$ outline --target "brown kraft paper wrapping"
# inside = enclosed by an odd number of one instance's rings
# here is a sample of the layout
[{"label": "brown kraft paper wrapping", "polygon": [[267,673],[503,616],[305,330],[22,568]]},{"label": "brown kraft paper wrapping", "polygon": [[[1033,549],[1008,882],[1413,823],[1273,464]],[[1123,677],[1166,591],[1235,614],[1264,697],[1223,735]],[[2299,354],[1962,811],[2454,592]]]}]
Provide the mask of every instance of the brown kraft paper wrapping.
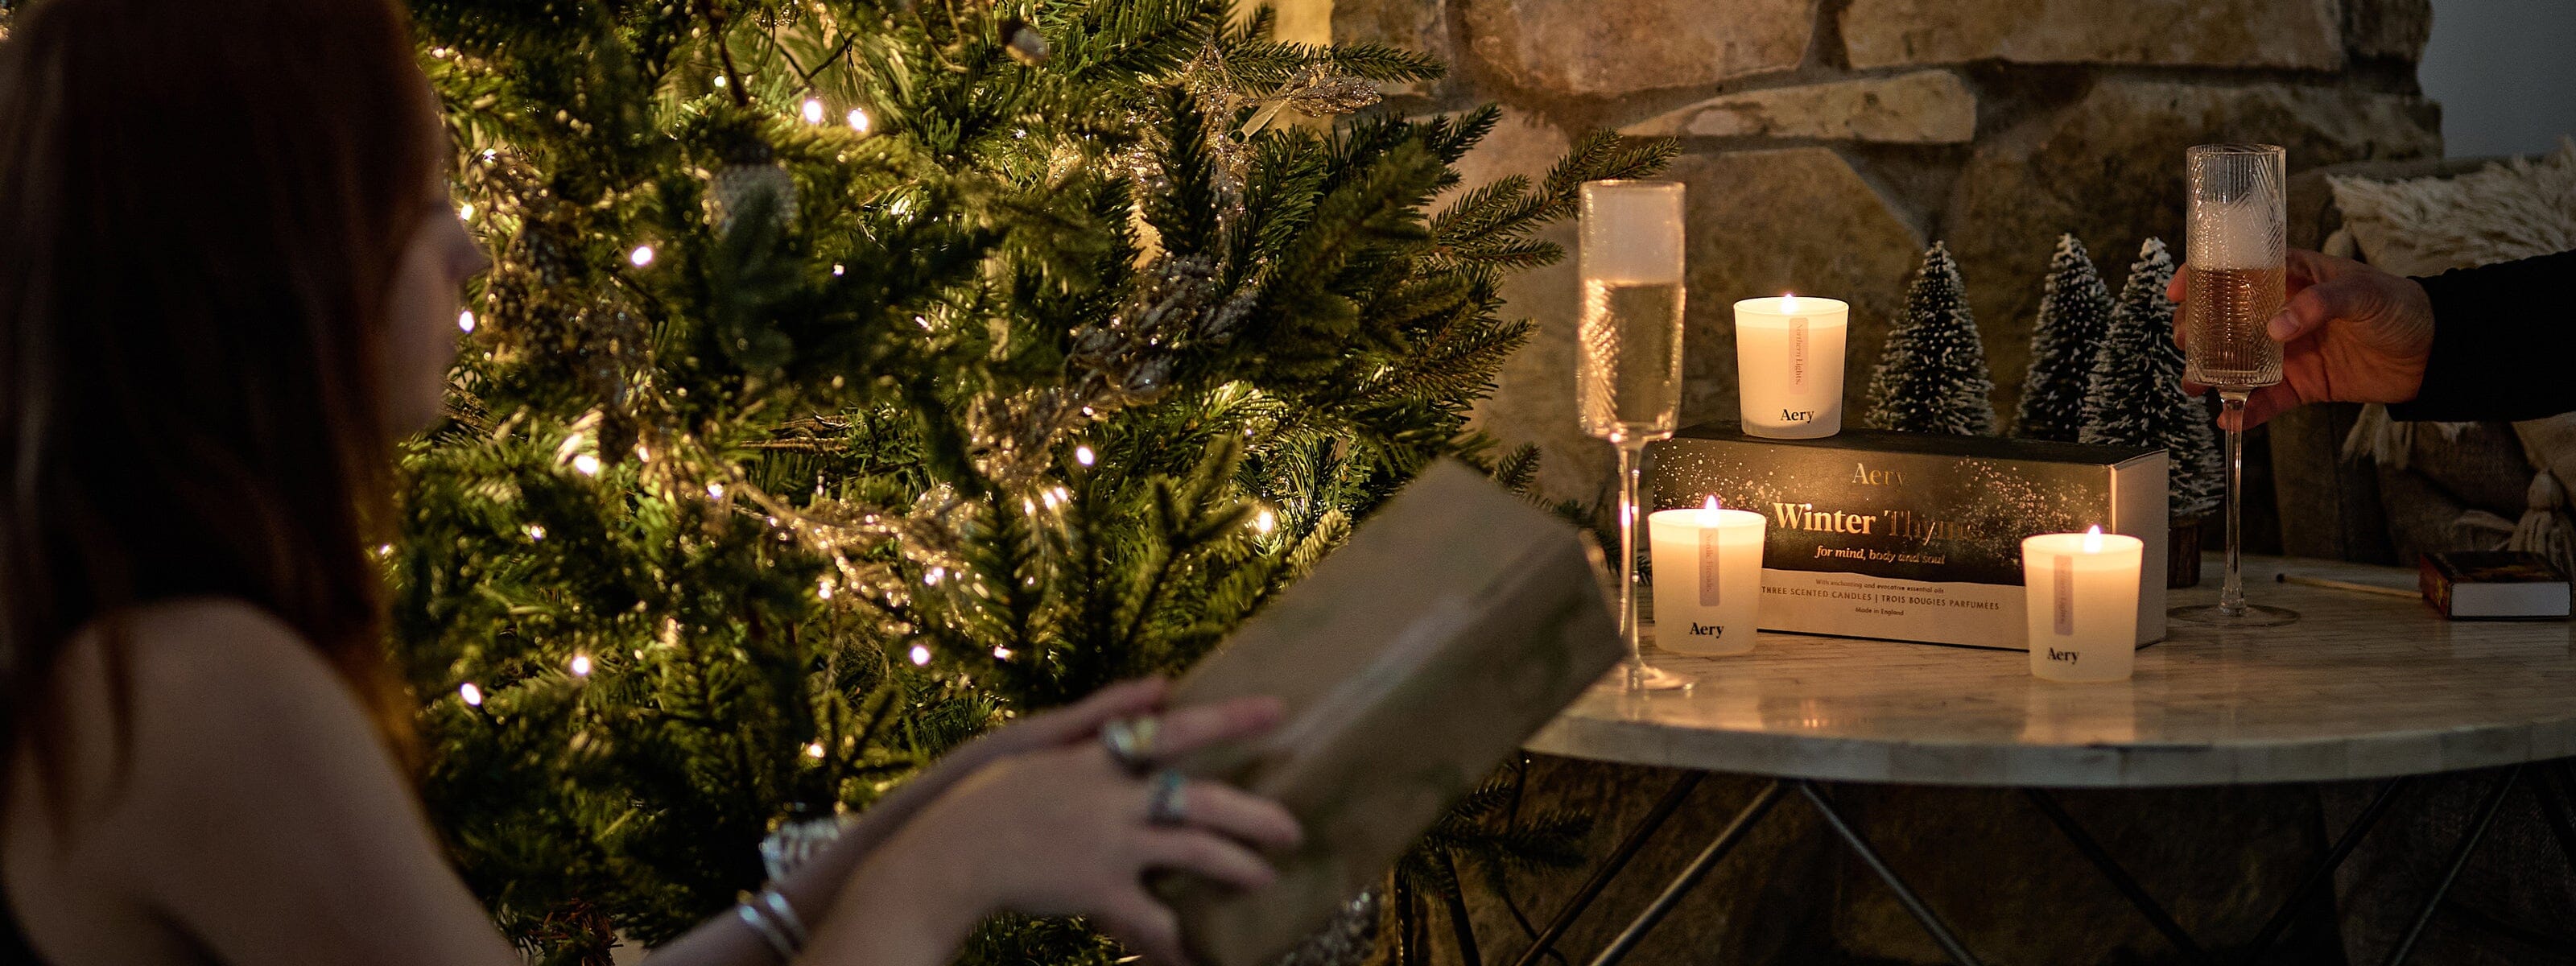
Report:
[{"label": "brown kraft paper wrapping", "polygon": [[1288,706],[1282,725],[1256,744],[1206,752],[1176,765],[1190,775],[1224,780],[1282,803],[1303,822],[1307,840],[1291,853],[1272,856],[1282,875],[1269,887],[1244,893],[1181,875],[1164,876],[1156,886],[1180,914],[1192,954],[1208,966],[1266,966],[1321,926],[1350,898],[1374,883],[1434,820],[1624,655],[1602,586],[1600,564],[1572,527],[1510,495],[1462,464],[1442,460],[1360,526],[1348,543],[1240,628],[1224,649],[1195,667],[1174,690],[1175,707],[1255,694],[1276,695]]}]

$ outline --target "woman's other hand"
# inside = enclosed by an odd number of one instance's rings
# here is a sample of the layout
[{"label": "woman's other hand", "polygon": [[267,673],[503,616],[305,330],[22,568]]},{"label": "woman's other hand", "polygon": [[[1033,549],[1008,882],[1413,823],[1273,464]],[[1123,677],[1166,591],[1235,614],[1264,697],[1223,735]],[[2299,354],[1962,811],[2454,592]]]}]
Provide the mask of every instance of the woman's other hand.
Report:
[{"label": "woman's other hand", "polygon": [[[2287,303],[2268,323],[2267,336],[2284,346],[2283,382],[2254,391],[2246,404],[2242,429],[2257,425],[2284,411],[2306,403],[2330,401],[2397,403],[2412,400],[2421,386],[2431,351],[2434,321],[2429,297],[2417,282],[2352,260],[2306,251],[2290,251],[2287,260]],[[2191,272],[2187,265],[2167,287],[2170,301],[2184,301]],[[2174,335],[2178,344],[2185,344],[2182,314],[2177,313]],[[2196,394],[2207,388],[2187,383],[2185,389]]]},{"label": "woman's other hand", "polygon": [[[939,961],[950,947],[892,956],[867,924],[906,919],[931,926],[926,935],[960,936],[978,920],[995,912],[1085,916],[1154,963],[1186,964],[1175,914],[1145,889],[1145,874],[1154,870],[1182,871],[1245,889],[1267,885],[1276,872],[1256,849],[1287,850],[1303,836],[1295,819],[1278,804],[1220,783],[1191,780],[1181,787],[1178,822],[1158,823],[1153,818],[1154,783],[1125,769],[1097,739],[1096,723],[1085,732],[998,756],[925,807],[866,861],[817,943],[818,952],[857,942],[887,962]],[[1172,712],[1160,720],[1154,756],[1164,759],[1220,743],[1257,737],[1275,725],[1282,711],[1273,699],[1250,698]],[[1059,722],[1034,717],[1022,725],[1034,737],[1060,736],[1056,729],[1083,717],[1069,714]]]}]

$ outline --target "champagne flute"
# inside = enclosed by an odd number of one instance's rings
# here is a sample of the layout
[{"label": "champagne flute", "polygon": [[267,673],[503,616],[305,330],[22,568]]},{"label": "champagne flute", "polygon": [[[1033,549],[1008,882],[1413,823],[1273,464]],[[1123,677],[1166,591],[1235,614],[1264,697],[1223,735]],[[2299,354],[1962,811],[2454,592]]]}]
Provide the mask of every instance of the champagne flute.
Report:
[{"label": "champagne flute", "polygon": [[[2267,322],[2284,306],[2286,275],[2286,150],[2274,145],[2220,144],[2194,146],[2188,151],[2187,258],[2190,273],[2183,309],[2187,379],[2218,389],[2231,426],[2240,425],[2250,392],[2282,381],[2283,350],[2266,335]],[[2300,615],[2285,608],[2246,604],[2242,583],[2242,432],[2232,428],[2225,430],[2226,551],[2224,581],[2217,605],[2173,607],[2168,616],[2183,622],[2217,627],[2264,627],[2293,623]]]},{"label": "champagne flute", "polygon": [[1647,443],[1672,436],[1678,421],[1684,296],[1683,184],[1669,181],[1609,180],[1582,184],[1580,263],[1583,297],[1576,379],[1579,416],[1585,433],[1613,444],[1619,456],[1619,623],[1628,654],[1624,687],[1630,692],[1689,688],[1692,678],[1648,665],[1642,657],[1635,584],[1640,466]]}]

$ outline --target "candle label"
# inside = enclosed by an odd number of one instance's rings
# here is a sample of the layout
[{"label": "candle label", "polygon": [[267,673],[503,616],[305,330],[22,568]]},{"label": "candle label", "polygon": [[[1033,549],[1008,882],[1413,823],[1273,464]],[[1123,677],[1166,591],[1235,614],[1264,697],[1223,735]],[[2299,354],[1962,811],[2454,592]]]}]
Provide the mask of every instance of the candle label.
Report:
[{"label": "candle label", "polygon": [[1809,348],[1809,319],[1805,317],[1793,317],[1789,324],[1791,355],[1791,374],[1790,385],[1791,389],[1804,390],[1807,386],[1807,375]]},{"label": "candle label", "polygon": [[2070,636],[2074,634],[2073,602],[2074,598],[2074,572],[2072,558],[2065,555],[2052,555],[2053,569],[2053,584],[2054,632],[2060,636]]},{"label": "candle label", "polygon": [[1720,605],[1721,584],[1720,549],[1720,530],[1715,527],[1704,527],[1698,530],[1698,594],[1700,606],[1715,607]]}]

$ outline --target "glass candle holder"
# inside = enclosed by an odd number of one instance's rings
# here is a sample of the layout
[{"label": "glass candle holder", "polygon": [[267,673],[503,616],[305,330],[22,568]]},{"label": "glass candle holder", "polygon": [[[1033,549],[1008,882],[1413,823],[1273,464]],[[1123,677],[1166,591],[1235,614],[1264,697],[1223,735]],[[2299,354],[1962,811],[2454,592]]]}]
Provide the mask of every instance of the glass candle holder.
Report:
[{"label": "glass candle holder", "polygon": [[1829,437],[1839,432],[1842,407],[1844,360],[1848,322],[1848,304],[1835,299],[1788,295],[1743,300],[1734,304],[1741,430],[1749,436],[1797,439]]},{"label": "glass candle holder", "polygon": [[2134,668],[2143,542],[2136,537],[2102,533],[2096,526],[2086,533],[2046,534],[2026,538],[2022,544],[2030,667],[2035,677],[2059,681],[2113,681],[2129,679]]},{"label": "glass candle holder", "polygon": [[1719,508],[1713,496],[1704,508],[1657,511],[1649,517],[1657,644],[1665,650],[1694,655],[1715,656],[1743,654],[1752,650],[1757,626],[1766,521],[1760,513]]}]

